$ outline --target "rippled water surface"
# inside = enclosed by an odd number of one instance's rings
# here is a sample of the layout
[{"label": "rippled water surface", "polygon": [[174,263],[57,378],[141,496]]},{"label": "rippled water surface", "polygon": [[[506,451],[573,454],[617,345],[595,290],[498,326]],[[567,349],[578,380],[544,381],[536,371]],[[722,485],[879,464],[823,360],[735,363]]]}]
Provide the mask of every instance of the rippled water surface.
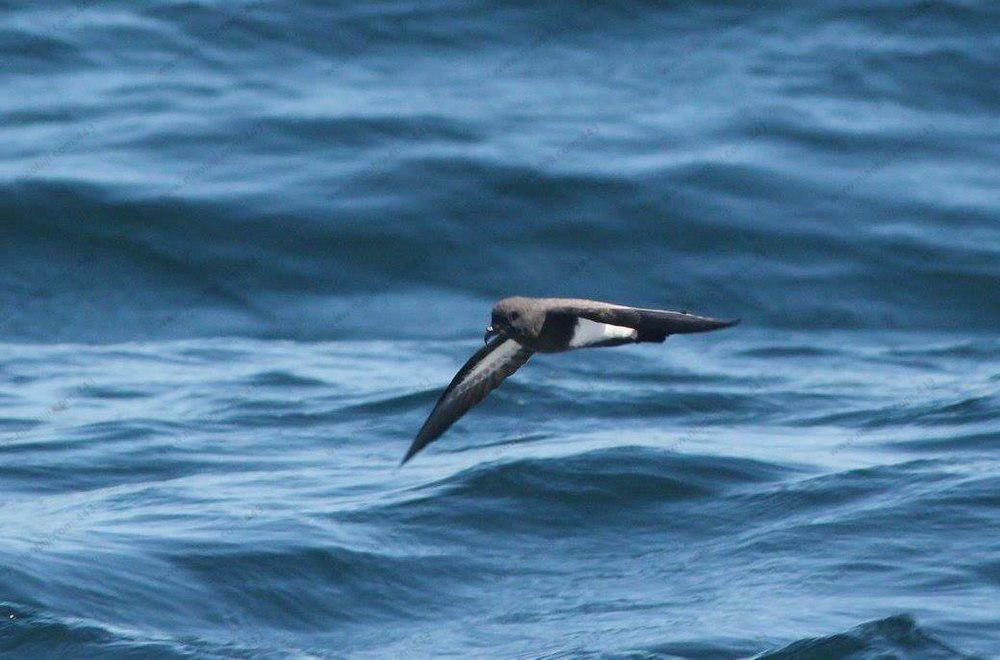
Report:
[{"label": "rippled water surface", "polygon": [[[1000,7],[987,1],[656,3],[250,2],[81,0],[77,2],[0,2],[0,531],[0,654],[5,657],[330,658],[349,656],[611,658],[955,658],[1000,656],[1000,407]],[[537,357],[403,469],[397,463],[444,385],[479,344],[493,301],[510,294],[580,296],[745,319],[736,329],[636,346]]]}]

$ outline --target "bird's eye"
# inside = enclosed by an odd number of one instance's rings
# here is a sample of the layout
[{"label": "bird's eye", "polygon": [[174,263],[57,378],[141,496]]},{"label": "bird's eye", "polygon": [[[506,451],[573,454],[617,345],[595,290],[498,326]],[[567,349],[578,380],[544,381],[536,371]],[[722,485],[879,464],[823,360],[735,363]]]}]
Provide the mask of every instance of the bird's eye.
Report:
[{"label": "bird's eye", "polygon": [[513,310],[510,314],[510,319],[513,320],[517,320],[520,316],[519,312]]}]

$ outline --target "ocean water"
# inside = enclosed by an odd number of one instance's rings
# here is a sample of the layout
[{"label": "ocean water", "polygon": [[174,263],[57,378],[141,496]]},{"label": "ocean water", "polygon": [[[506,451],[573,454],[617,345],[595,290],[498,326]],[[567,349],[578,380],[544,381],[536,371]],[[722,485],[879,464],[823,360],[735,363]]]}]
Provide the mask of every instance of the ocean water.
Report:
[{"label": "ocean water", "polygon": [[[640,3],[586,1],[540,3],[101,0],[0,3],[0,658],[320,658],[365,657],[687,658],[1000,658],[1000,5],[986,0]],[[737,328],[637,346],[538,356],[409,464],[397,464],[442,388],[478,345],[495,299],[512,294],[586,297],[744,319]]]}]

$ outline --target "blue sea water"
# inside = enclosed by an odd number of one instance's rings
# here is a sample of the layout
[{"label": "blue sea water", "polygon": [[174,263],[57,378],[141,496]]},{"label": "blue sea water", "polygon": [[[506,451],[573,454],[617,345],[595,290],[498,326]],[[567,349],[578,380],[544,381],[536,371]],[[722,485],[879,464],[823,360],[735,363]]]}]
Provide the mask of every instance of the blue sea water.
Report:
[{"label": "blue sea water", "polygon": [[[586,1],[541,3],[140,0],[0,1],[0,656],[14,658],[322,658],[361,657],[704,658],[1000,658],[1000,5],[989,0],[639,3]],[[579,296],[744,319],[738,328],[637,346],[538,356],[403,469],[397,463],[444,385],[479,344],[494,300],[511,294]]]}]

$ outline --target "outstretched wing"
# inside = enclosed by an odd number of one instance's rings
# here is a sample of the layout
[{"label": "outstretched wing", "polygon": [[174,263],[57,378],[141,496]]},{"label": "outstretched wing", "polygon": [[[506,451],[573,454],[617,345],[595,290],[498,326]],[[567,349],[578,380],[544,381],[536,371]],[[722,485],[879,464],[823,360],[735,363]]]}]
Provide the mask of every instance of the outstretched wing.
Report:
[{"label": "outstretched wing", "polygon": [[738,323],[740,319],[722,320],[674,311],[631,307],[581,299],[561,299],[547,311],[551,313],[568,314],[592,321],[618,327],[634,328],[638,334],[637,341],[662,341],[665,335],[704,332],[729,327]]},{"label": "outstretched wing", "polygon": [[533,351],[513,340],[500,335],[490,340],[484,347],[475,353],[459,371],[445,390],[409,448],[401,464],[405,463],[424,447],[435,440],[472,407],[481,401],[506,378],[527,362]]}]

